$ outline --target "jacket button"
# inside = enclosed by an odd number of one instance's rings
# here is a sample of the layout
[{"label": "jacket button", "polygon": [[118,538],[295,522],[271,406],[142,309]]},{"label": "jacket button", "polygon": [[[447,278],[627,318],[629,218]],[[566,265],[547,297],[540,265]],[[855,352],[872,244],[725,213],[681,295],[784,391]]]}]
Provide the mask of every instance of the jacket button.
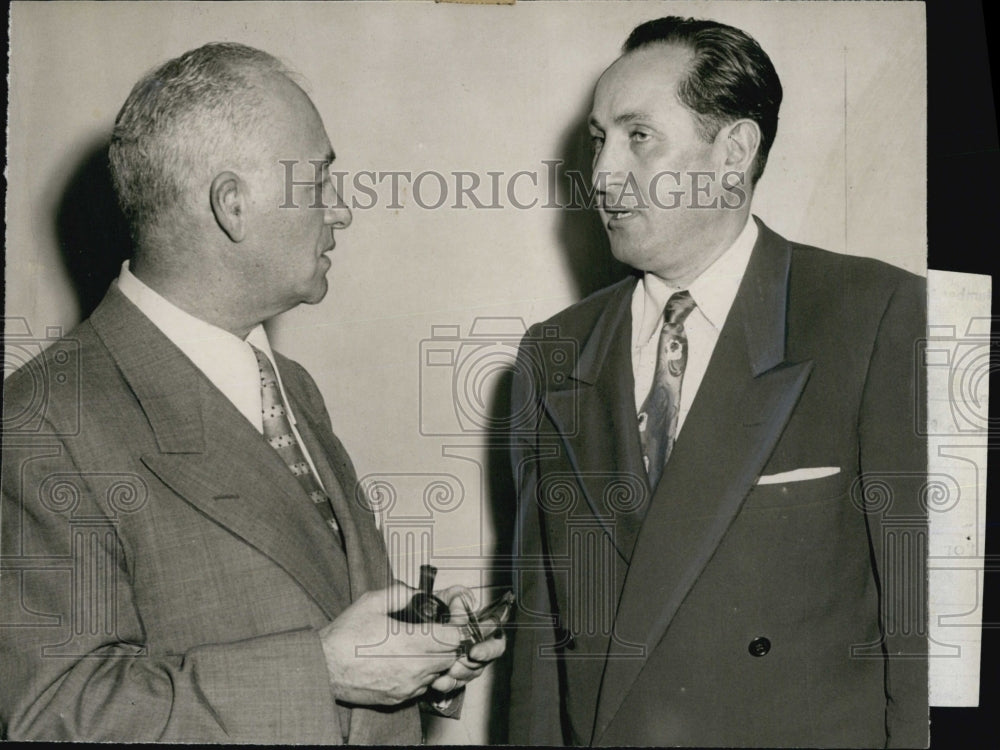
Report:
[{"label": "jacket button", "polygon": [[764,657],[770,650],[771,644],[768,638],[764,637],[756,637],[748,644],[748,652],[755,657]]}]

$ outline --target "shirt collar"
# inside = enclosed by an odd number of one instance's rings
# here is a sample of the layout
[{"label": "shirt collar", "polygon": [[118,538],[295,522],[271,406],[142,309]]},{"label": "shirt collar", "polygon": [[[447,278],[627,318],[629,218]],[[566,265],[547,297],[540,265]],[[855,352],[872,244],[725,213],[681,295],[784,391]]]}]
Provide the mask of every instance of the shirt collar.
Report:
[{"label": "shirt collar", "polygon": [[256,359],[249,344],[263,351],[278,372],[264,326],[259,324],[242,340],[233,334],[196,317],[178,307],[151,288],[130,272],[129,261],[124,261],[117,283],[119,289],[171,342],[175,344],[210,381],[256,426],[260,426],[259,374]]},{"label": "shirt collar", "polygon": [[209,323],[188,313],[165,298],[131,273],[130,263],[127,259],[122,265],[121,272],[117,280],[120,291],[154,322],[172,341],[183,349],[185,345],[191,344],[200,346],[205,343],[221,342],[227,344],[248,342],[261,349],[273,360],[273,354],[263,325],[259,324],[251,330],[245,339],[240,339],[232,333]]},{"label": "shirt collar", "polygon": [[[734,301],[758,236],[758,229],[754,220],[750,217],[732,245],[690,284],[687,288],[699,310],[717,332],[721,330]],[[638,286],[633,301],[633,321],[640,321],[633,331],[633,346],[644,344],[658,333],[664,309],[669,298],[681,289],[670,285],[652,273],[645,273]]]}]

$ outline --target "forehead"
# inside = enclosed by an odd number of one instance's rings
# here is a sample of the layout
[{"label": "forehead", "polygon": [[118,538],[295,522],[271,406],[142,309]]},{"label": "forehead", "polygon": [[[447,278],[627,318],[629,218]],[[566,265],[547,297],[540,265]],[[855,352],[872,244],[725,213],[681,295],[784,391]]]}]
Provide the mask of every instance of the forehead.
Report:
[{"label": "forehead", "polygon": [[640,112],[653,114],[680,107],[676,97],[677,84],[686,76],[693,54],[690,49],[681,45],[666,43],[657,43],[626,53],[605,70],[595,88],[592,117],[600,122],[612,120],[620,115]]},{"label": "forehead", "polygon": [[282,76],[270,83],[265,90],[267,102],[267,136],[273,149],[289,153],[289,157],[302,156],[325,158],[331,150],[330,142],[321,118],[310,98],[300,87]]}]

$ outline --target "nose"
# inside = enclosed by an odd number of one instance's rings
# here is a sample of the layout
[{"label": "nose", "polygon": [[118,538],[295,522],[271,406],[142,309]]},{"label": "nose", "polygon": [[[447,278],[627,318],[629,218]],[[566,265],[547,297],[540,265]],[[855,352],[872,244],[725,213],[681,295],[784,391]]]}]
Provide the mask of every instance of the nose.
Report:
[{"label": "nose", "polygon": [[332,202],[327,204],[325,219],[325,223],[339,229],[346,229],[351,223],[353,218],[352,213],[346,203],[334,188],[330,187],[333,199]]},{"label": "nose", "polygon": [[612,193],[618,190],[625,182],[625,171],[621,153],[613,138],[607,136],[600,149],[594,158],[591,178],[593,187],[598,195],[603,196],[609,192],[610,187]]}]

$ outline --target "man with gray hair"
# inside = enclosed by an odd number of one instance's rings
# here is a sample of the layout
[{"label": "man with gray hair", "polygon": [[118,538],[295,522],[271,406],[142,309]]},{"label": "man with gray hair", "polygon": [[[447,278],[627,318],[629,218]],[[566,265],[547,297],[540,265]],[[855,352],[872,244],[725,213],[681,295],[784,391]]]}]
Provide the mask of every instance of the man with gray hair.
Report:
[{"label": "man with gray hair", "polygon": [[[334,152],[314,104],[273,56],[239,44],[209,44],[166,63],[137,83],[116,119],[109,152],[113,179],[134,239],[134,254],[91,317],[4,383],[4,409],[15,413],[36,398],[36,369],[58,367],[77,372],[78,388],[44,394],[44,414],[35,435],[5,436],[2,484],[5,570],[0,589],[6,624],[0,631],[0,729],[8,739],[298,743],[418,743],[421,738],[417,702],[429,691],[452,695],[503,652],[503,639],[490,639],[463,650],[458,626],[413,627],[389,616],[405,607],[413,590],[392,579],[383,540],[315,384],[302,367],[271,350],[262,322],[303,302],[318,303],[325,295],[335,230],[348,228],[352,217],[333,189],[329,171]],[[468,591],[455,587],[438,595],[457,612]],[[286,165],[297,165],[318,180],[287,180]]]}]

